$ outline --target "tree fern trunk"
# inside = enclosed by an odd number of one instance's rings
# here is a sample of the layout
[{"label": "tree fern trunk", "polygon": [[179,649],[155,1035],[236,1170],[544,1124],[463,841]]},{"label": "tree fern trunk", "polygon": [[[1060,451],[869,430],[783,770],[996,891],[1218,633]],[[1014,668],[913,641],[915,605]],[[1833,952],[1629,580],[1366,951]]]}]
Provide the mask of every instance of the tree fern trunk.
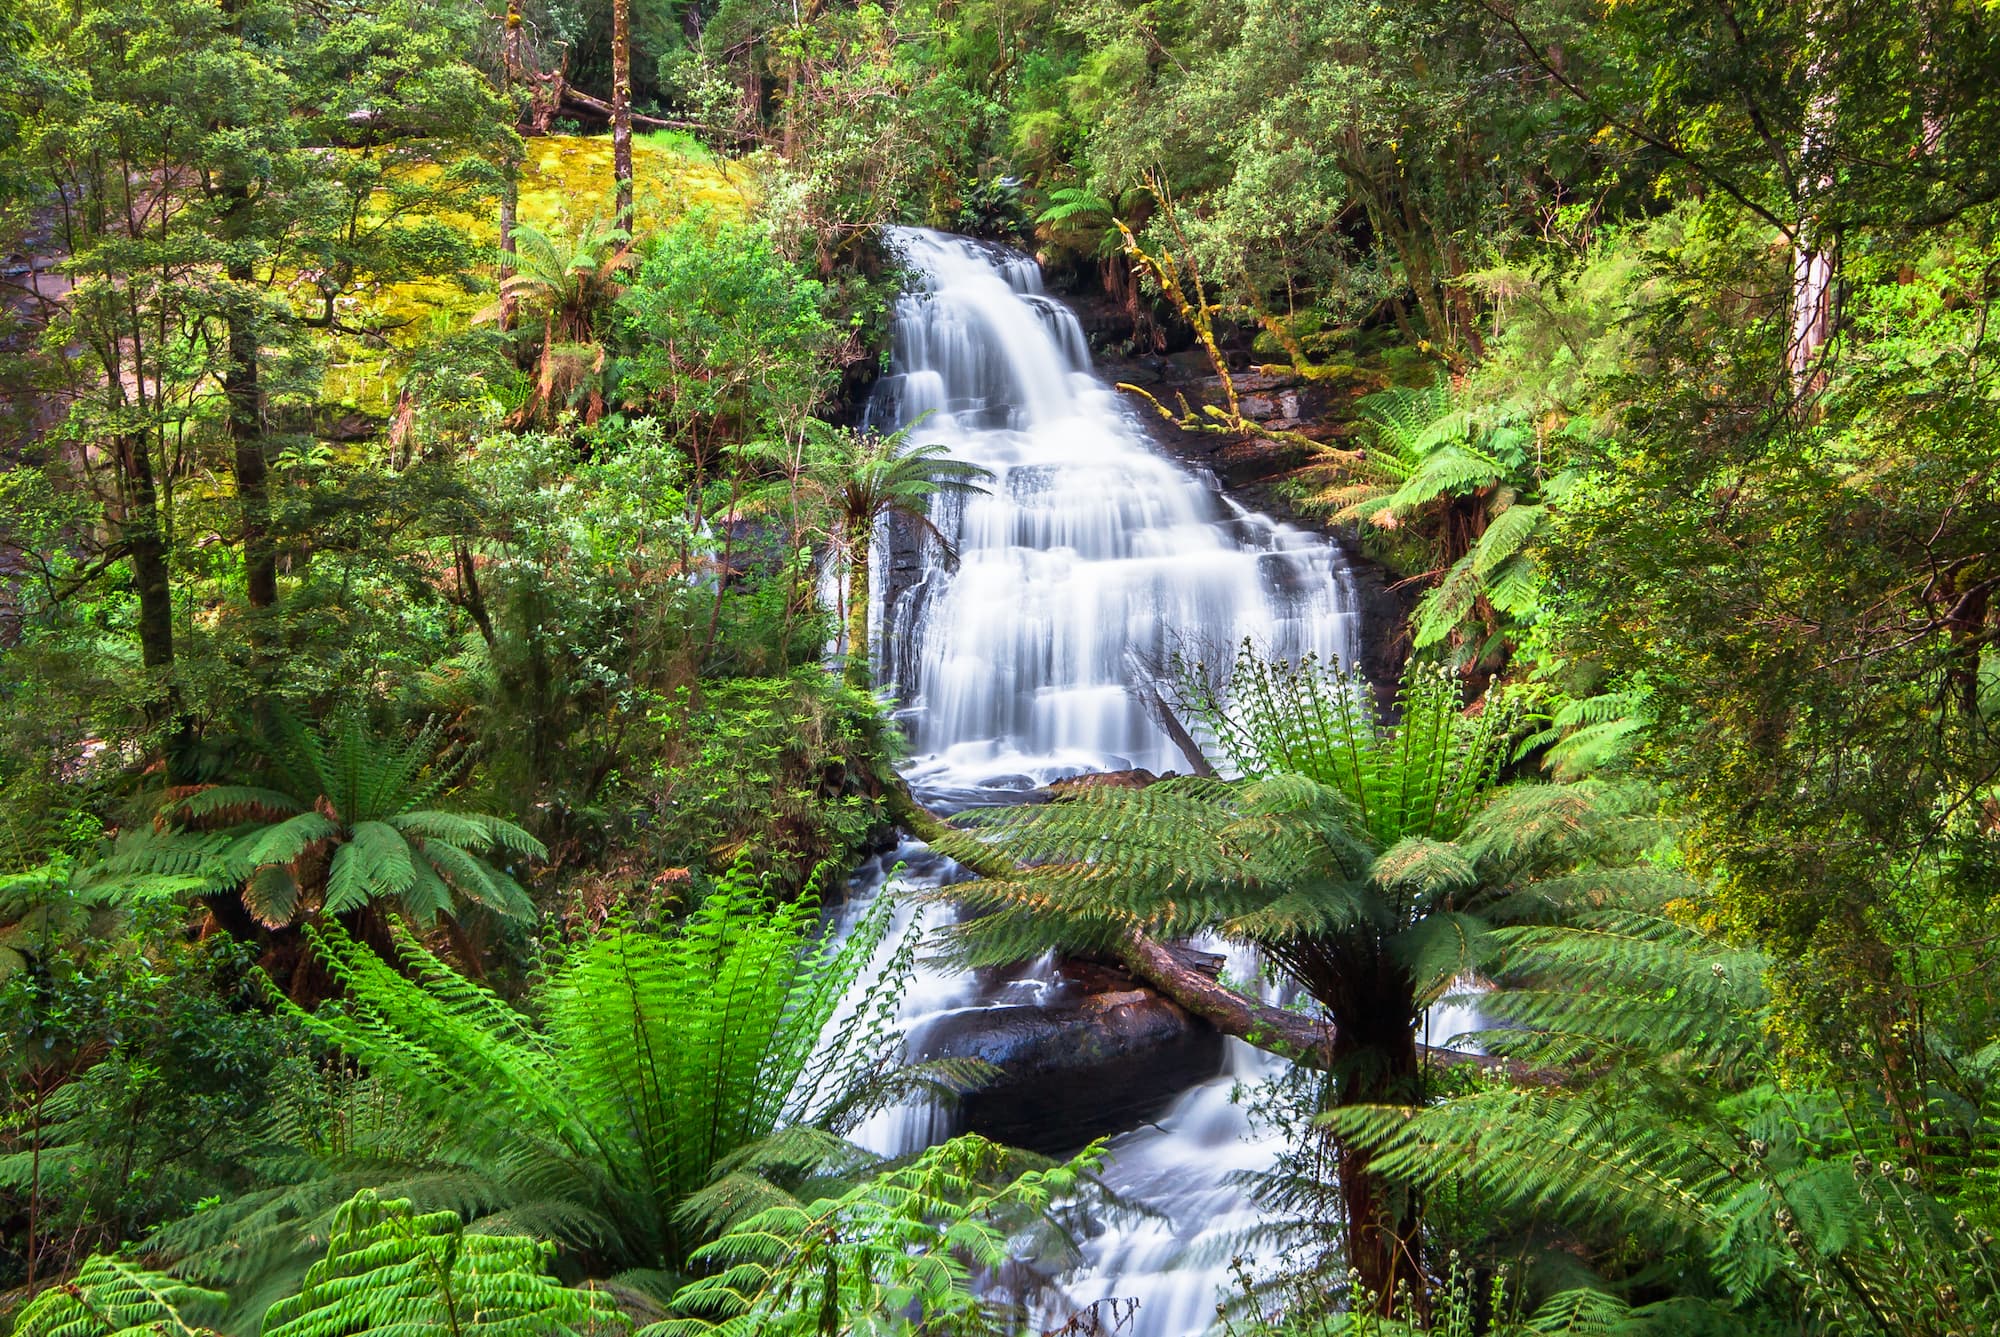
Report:
[{"label": "tree fern trunk", "polygon": [[[1306,971],[1309,991],[1328,1004],[1334,1020],[1331,1102],[1337,1107],[1417,1104],[1424,1096],[1413,1018],[1417,1016],[1413,983],[1375,947],[1331,953]],[[1421,1263],[1421,1216],[1419,1200],[1409,1191],[1375,1173],[1367,1150],[1345,1145],[1338,1150],[1338,1179],[1344,1211],[1344,1243],[1349,1263],[1380,1313],[1393,1316],[1407,1305],[1419,1315],[1428,1311]]]},{"label": "tree fern trunk", "polygon": [[865,691],[871,687],[872,679],[868,635],[870,606],[870,537],[865,531],[851,539],[848,579],[848,596],[845,677],[849,685]]}]

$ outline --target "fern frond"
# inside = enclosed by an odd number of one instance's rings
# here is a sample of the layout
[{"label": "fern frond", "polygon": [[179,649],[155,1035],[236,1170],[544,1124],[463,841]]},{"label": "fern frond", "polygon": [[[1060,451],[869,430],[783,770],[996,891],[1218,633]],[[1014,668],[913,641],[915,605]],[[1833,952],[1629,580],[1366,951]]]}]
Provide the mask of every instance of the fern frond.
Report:
[{"label": "fern frond", "polygon": [[545,1274],[552,1247],[524,1237],[467,1234],[454,1212],[418,1214],[407,1201],[383,1199],[366,1190],[337,1211],[326,1257],[308,1270],[302,1292],[270,1307],[264,1323],[264,1337],[369,1337],[423,1332],[554,1337],[582,1337],[585,1333],[625,1330],[617,1312],[600,1293],[567,1289]]},{"label": "fern frond", "polygon": [[1488,579],[1496,568],[1519,553],[1531,539],[1548,513],[1545,506],[1516,504],[1506,508],[1493,517],[1471,551],[1475,574]]},{"label": "fern frond", "polygon": [[12,1329],[14,1337],[206,1337],[211,1331],[202,1320],[219,1312],[227,1297],[216,1291],[202,1289],[117,1256],[100,1254],[89,1257],[73,1278],[41,1292],[17,1314]]}]

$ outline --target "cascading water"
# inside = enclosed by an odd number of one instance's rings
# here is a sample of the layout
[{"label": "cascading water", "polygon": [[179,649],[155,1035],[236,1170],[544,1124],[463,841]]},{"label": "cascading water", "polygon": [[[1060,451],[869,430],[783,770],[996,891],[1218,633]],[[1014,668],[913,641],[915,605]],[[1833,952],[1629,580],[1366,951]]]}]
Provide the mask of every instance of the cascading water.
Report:
[{"label": "cascading water", "polygon": [[[1159,772],[1188,765],[1153,712],[1155,682],[1177,654],[1226,662],[1246,637],[1266,654],[1353,660],[1359,628],[1351,579],[1331,544],[1238,507],[1212,483],[1159,454],[1109,387],[1092,375],[1082,329],[1071,311],[1044,295],[1038,266],[1017,252],[929,231],[893,228],[888,239],[920,281],[896,306],[892,365],[870,409],[873,427],[899,430],[992,473],[984,494],[940,500],[931,517],[956,550],[955,564],[935,542],[924,551],[918,578],[885,609],[878,596],[880,674],[898,694],[916,755],[904,771],[917,792],[946,805],[1004,802],[1063,775],[1141,767]],[[1100,1298],[1137,1298],[1131,1337],[1181,1337],[1207,1328],[1226,1272],[1226,1234],[1254,1224],[1254,1208],[1230,1172],[1271,1166],[1278,1142],[1252,1130],[1232,1087],[1273,1075],[1281,1064],[1232,1040],[1222,1073],[1185,1093],[1159,1121],[1118,1138],[1104,1178],[1121,1194],[1158,1214],[1114,1221],[1083,1245],[1083,1261],[1042,1316],[1052,1321]],[[925,1020],[997,1001],[967,980],[923,974],[903,1012],[917,1043]],[[864,1129],[864,1140],[887,1152],[938,1131],[908,1110]],[[934,855],[912,867],[909,881],[935,888],[942,874]],[[857,898],[879,890],[886,871],[879,860],[855,880]],[[1038,987],[1032,979],[1009,984],[999,1001],[1018,1003]]]},{"label": "cascading water", "polygon": [[895,229],[889,240],[922,281],[896,308],[891,372],[878,391],[872,419],[992,472],[986,492],[943,503],[934,519],[957,547],[955,567],[933,546],[919,579],[886,611],[885,666],[903,702],[917,758],[907,772],[918,789],[1020,787],[1086,771],[1186,769],[1186,764],[1148,706],[1148,677],[1167,673],[1175,653],[1227,662],[1245,637],[1269,654],[1352,658],[1357,619],[1350,581],[1331,544],[1238,507],[1205,482],[1148,446],[1134,417],[1091,371],[1081,326],[1071,310],[1045,296],[1036,264],[1019,254],[926,230]]}]

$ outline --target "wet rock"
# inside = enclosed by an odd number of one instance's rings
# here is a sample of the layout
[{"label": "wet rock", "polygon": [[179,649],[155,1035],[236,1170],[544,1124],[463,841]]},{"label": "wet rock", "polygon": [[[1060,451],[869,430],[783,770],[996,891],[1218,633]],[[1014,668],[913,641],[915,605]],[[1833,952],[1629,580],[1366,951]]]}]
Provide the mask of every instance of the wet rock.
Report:
[{"label": "wet rock", "polygon": [[1012,1145],[1050,1153],[1072,1151],[1093,1139],[1130,1128],[1161,1114],[1182,1091],[1221,1072],[1224,1052],[1221,1034],[1151,990],[1127,987],[1056,1006],[1008,1006],[971,1010],[941,1018],[914,1040],[923,1057],[974,1057],[996,1066],[1000,1075],[989,1085],[962,1098],[956,1122],[963,1128]]},{"label": "wet rock", "polygon": [[1115,771],[1086,773],[1055,780],[1045,787],[1048,794],[1055,796],[1087,789],[1110,788],[1140,789],[1148,786],[1165,777],[1142,768]]}]

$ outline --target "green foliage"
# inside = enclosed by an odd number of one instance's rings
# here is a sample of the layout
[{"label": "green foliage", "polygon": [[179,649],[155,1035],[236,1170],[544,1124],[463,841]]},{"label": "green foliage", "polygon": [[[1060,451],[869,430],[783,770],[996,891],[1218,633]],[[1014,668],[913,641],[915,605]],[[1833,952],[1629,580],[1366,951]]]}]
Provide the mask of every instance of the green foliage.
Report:
[{"label": "green foliage", "polygon": [[501,818],[433,806],[450,788],[457,768],[439,754],[439,730],[430,726],[400,745],[376,737],[359,711],[348,711],[323,736],[285,714],[257,740],[265,767],[251,777],[264,783],[202,786],[169,799],[160,812],[160,830],[126,838],[104,866],[107,874],[194,874],[215,890],[236,889],[252,917],[276,928],[306,916],[352,914],[377,901],[388,901],[420,925],[469,903],[499,917],[522,920],[532,917],[534,907],[503,863],[545,855],[544,846],[520,827]]},{"label": "green foliage", "polygon": [[205,1314],[218,1310],[226,1297],[216,1292],[204,1290],[117,1256],[99,1254],[89,1258],[71,1279],[41,1292],[15,1316],[11,1331],[15,1337],[202,1337],[211,1330],[198,1325]]},{"label": "green foliage", "polygon": [[154,918],[203,884],[197,876],[179,875],[96,878],[81,875],[69,858],[60,858],[22,872],[0,873],[0,987],[18,973],[38,965],[44,966],[87,936],[101,940],[132,929],[135,914]]},{"label": "green foliage", "polygon": [[682,692],[661,707],[655,720],[681,744],[659,767],[655,838],[663,849],[705,866],[722,866],[744,859],[788,882],[800,878],[820,860],[856,849],[881,820],[880,804],[867,795],[874,702],[813,667],[782,678],[742,678],[716,683],[699,696]]},{"label": "green foliage", "polygon": [[1572,698],[1559,695],[1543,726],[1521,741],[1517,754],[1525,756],[1537,748],[1545,748],[1542,764],[1560,779],[1577,779],[1597,771],[1625,764],[1652,721],[1648,689],[1641,683],[1625,690]]},{"label": "green foliage", "polygon": [[1080,187],[1061,187],[1049,192],[1049,206],[1036,216],[1035,222],[1040,225],[1060,225],[1101,216],[1108,219],[1114,213],[1112,205],[1087,189]]},{"label": "green foliage", "polygon": [[643,257],[619,306],[623,335],[631,350],[620,387],[629,405],[651,409],[699,455],[713,448],[712,441],[794,433],[826,393],[825,368],[819,357],[834,335],[821,310],[821,285],[776,253],[763,229],[696,214],[643,247]]},{"label": "green foliage", "polygon": [[385,1200],[365,1190],[335,1212],[326,1257],[307,1271],[301,1292],[270,1307],[262,1328],[265,1337],[348,1337],[409,1332],[574,1337],[584,1333],[625,1331],[627,1326],[600,1292],[565,1288],[543,1273],[553,1248],[525,1237],[467,1233],[453,1211],[418,1214],[406,1200]]},{"label": "green foliage", "polygon": [[[660,932],[616,923],[561,952],[537,982],[524,1014],[404,938],[398,967],[330,927],[313,938],[345,990],[343,1005],[294,1016],[309,1033],[366,1067],[368,1086],[341,1097],[325,1117],[278,1129],[260,1164],[276,1184],[180,1222],[157,1240],[194,1270],[252,1294],[299,1266],[300,1248],[324,1229],[332,1206],[363,1185],[411,1198],[421,1212],[455,1209],[478,1233],[527,1233],[555,1241],[590,1275],[673,1276],[696,1247],[742,1214],[785,1199],[781,1186],[853,1170],[869,1158],[838,1135],[900,1093],[964,1080],[963,1064],[903,1071],[896,1067],[895,1001],[910,968],[915,940],[900,943],[878,964],[889,919],[886,901],[838,945],[826,936],[814,896],[774,906],[747,876],[726,877],[674,928]],[[858,1005],[832,1024],[855,979],[875,962],[880,968]]]},{"label": "green foliage", "polygon": [[1009,174],[970,181],[961,192],[956,216],[951,220],[957,230],[985,236],[1017,236],[1026,230],[1027,215],[1021,180]]},{"label": "green foliage", "polygon": [[1104,1154],[1096,1145],[1062,1165],[1018,1173],[1007,1168],[1014,1154],[970,1134],[926,1150],[907,1165],[891,1168],[837,1196],[775,1206],[753,1214],[693,1256],[710,1273],[677,1291],[673,1306],[685,1315],[640,1330],[643,1337],[699,1337],[703,1334],[986,1333],[999,1330],[1007,1317],[975,1292],[975,1277],[998,1270],[1018,1257],[1022,1225],[1075,1197]]},{"label": "green foliage", "polygon": [[111,1245],[188,1211],[202,1198],[241,1183],[238,1155],[250,1130],[291,1074],[289,1029],[259,1009],[252,949],[223,935],[192,942],[180,888],[111,885],[83,888],[39,874],[15,881],[31,913],[43,912],[42,930],[25,942],[26,962],[0,985],[0,1218],[10,1223],[0,1254],[0,1275],[10,1283],[58,1274],[96,1247]]}]

